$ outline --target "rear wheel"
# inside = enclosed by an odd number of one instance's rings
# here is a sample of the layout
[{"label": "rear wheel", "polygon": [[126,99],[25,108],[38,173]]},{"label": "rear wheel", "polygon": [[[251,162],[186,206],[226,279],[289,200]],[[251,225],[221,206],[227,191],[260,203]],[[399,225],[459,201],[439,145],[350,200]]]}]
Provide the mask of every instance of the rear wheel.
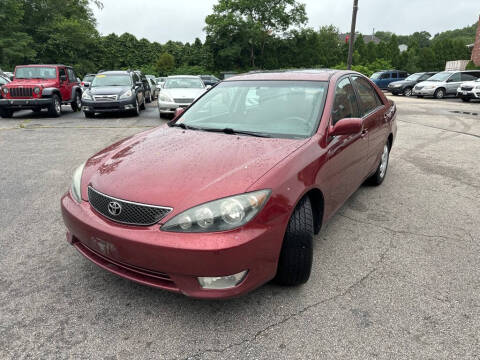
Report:
[{"label": "rear wheel", "polygon": [[71,103],[71,107],[74,112],[82,110],[81,109],[81,95],[79,91],[77,91],[75,95],[75,100]]},{"label": "rear wheel", "polygon": [[412,95],[412,88],[410,87],[406,87],[408,88],[405,88],[403,92],[404,96],[409,97]]},{"label": "rear wheel", "polygon": [[380,185],[384,180],[386,175],[389,161],[389,145],[390,144],[386,143],[383,148],[380,163],[376,171],[368,180],[369,183],[376,186]]},{"label": "rear wheel", "polygon": [[58,95],[54,94],[52,97],[52,102],[48,109],[48,112],[49,116],[54,117],[59,117],[61,114],[61,103],[60,98]]},{"label": "rear wheel", "polygon": [[290,219],[284,238],[278,264],[277,273],[274,279],[275,282],[281,285],[292,286],[305,283],[309,279],[311,271],[313,256],[313,247],[314,225],[312,207],[309,197],[305,197],[300,201]]},{"label": "rear wheel", "polygon": [[445,89],[441,88],[435,91],[434,96],[437,99],[443,99],[445,96]]}]

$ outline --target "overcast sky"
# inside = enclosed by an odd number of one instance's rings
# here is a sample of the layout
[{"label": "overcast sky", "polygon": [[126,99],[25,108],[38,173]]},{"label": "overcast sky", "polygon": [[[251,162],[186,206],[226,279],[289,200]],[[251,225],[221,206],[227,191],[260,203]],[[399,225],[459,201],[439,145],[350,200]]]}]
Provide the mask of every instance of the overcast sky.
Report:
[{"label": "overcast sky", "polygon": [[[102,0],[104,5],[102,10],[95,9],[98,25],[98,30],[103,34],[115,33],[120,34],[127,32],[134,34],[139,39],[144,37],[151,41],[157,41],[161,43],[171,40],[186,42],[192,42],[197,36],[204,41],[205,35],[203,31],[205,17],[212,12],[212,7],[217,1],[211,0]],[[390,31],[400,34],[410,34],[417,31],[425,30],[433,34],[451,29],[460,28],[470,25],[477,21],[480,13],[480,0],[359,0],[359,9],[356,29],[364,34],[371,34],[374,30]],[[299,0],[305,4],[310,26],[317,29],[321,26],[332,24],[339,28],[341,32],[349,32],[353,0]]]}]

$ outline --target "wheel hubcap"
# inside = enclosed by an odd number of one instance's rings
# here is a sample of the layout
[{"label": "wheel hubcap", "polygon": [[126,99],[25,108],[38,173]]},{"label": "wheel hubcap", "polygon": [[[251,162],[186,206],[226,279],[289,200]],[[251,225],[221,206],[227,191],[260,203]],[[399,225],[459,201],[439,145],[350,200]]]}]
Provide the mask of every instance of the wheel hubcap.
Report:
[{"label": "wheel hubcap", "polygon": [[407,89],[405,92],[405,96],[411,96],[412,92],[412,90],[411,89]]},{"label": "wheel hubcap", "polygon": [[385,175],[388,163],[389,152],[388,151],[388,146],[386,145],[384,145],[384,147],[381,159],[380,170],[380,176],[382,179]]},{"label": "wheel hubcap", "polygon": [[61,109],[61,106],[59,101],[58,100],[57,98],[55,101],[55,109],[57,113],[60,113]]}]

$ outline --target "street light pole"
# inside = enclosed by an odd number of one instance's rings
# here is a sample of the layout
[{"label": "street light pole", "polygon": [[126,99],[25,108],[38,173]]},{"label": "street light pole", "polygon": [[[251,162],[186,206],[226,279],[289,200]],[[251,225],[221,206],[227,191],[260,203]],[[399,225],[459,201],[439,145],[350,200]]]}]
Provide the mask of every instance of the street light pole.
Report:
[{"label": "street light pole", "polygon": [[357,16],[358,6],[358,0],[354,0],[353,4],[353,8],[352,19],[350,36],[349,43],[348,57],[347,64],[347,69],[351,70],[352,62],[353,52],[355,37],[356,20]]}]

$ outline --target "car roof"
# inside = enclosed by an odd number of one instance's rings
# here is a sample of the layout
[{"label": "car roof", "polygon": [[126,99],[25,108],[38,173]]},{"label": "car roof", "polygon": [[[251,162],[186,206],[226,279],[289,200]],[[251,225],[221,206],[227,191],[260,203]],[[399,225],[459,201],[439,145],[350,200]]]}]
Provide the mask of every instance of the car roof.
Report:
[{"label": "car roof", "polygon": [[197,79],[201,77],[193,75],[192,75],[171,75],[173,76],[168,76],[168,78],[193,78]]},{"label": "car roof", "polygon": [[130,72],[128,71],[116,70],[118,71],[104,71],[98,74],[92,74],[95,75],[102,75],[106,74],[117,75],[121,75],[130,74]]},{"label": "car roof", "polygon": [[323,69],[302,69],[300,70],[290,70],[254,72],[236,75],[225,80],[226,82],[231,81],[261,80],[273,80],[306,81],[329,81],[332,76],[336,75],[340,75],[353,73],[356,74],[356,72],[345,70]]},{"label": "car roof", "polygon": [[26,65],[17,65],[17,67],[42,67],[46,66],[55,67],[70,67],[71,69],[71,66],[67,66],[62,64],[28,64]]}]

